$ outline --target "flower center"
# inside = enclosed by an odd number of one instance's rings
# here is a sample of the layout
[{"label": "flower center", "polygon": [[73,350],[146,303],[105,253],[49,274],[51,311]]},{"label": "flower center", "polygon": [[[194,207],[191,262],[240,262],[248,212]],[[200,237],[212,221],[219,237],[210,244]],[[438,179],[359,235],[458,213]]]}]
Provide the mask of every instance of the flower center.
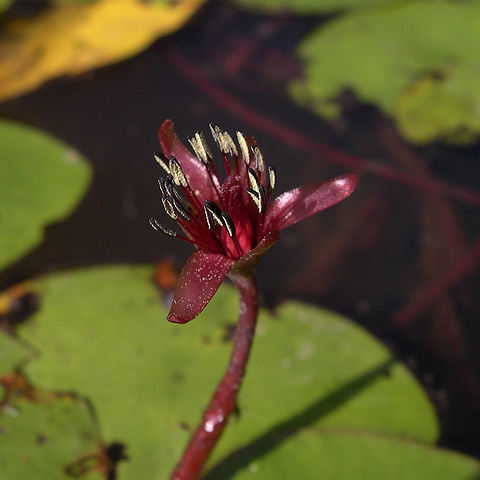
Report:
[{"label": "flower center", "polygon": [[[167,235],[180,238],[193,244],[198,248],[221,254],[237,260],[257,245],[263,234],[264,215],[267,209],[270,194],[276,184],[276,173],[273,167],[266,168],[263,156],[253,138],[246,137],[240,132],[236,132],[238,148],[229,133],[221,130],[217,125],[210,124],[211,135],[222,155],[226,176],[222,183],[216,170],[210,149],[202,132],[197,132],[188,139],[197,159],[193,166],[184,164],[173,155],[168,158],[163,153],[154,153],[155,159],[168,175],[159,180],[162,202],[165,212],[180,225],[185,235],[179,234],[163,226],[154,218],[149,219],[152,227]],[[200,181],[207,182],[208,186],[202,189],[198,187]]]}]

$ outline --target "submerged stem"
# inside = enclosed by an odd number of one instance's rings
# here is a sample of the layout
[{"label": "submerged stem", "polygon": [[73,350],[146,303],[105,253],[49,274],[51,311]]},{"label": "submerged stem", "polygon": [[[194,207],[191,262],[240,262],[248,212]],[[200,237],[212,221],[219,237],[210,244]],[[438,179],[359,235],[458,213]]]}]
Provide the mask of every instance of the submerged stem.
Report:
[{"label": "submerged stem", "polygon": [[239,292],[239,318],[234,339],[234,344],[229,365],[210,402],[197,429],[185,450],[182,458],[171,476],[171,480],[194,480],[198,478],[210,454],[215,446],[227,423],[230,415],[235,410],[237,394],[241,385],[250,351],[256,324],[258,309],[258,294],[256,282],[253,276],[238,273],[234,274],[230,273],[230,277]]}]

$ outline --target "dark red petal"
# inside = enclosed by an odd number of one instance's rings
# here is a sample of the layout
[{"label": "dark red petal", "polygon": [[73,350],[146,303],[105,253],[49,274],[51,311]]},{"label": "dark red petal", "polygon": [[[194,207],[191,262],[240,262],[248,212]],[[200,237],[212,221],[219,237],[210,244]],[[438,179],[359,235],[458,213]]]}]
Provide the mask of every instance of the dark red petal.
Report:
[{"label": "dark red petal", "polygon": [[357,176],[354,174],[347,174],[336,178],[326,181],[299,187],[284,193],[275,199],[267,211],[263,231],[282,230],[307,217],[334,205],[350,195],[355,188],[357,183]]},{"label": "dark red petal", "polygon": [[175,156],[180,164],[191,188],[195,193],[201,197],[201,203],[206,199],[213,201],[217,201],[217,195],[207,170],[205,166],[181,143],[173,128],[173,122],[167,118],[162,124],[159,130],[159,139],[163,152],[166,157]]},{"label": "dark red petal", "polygon": [[205,307],[218,289],[225,277],[226,277],[235,261],[222,255],[209,252],[202,250],[196,250],[189,258],[181,273],[176,289],[171,309],[167,317],[170,322],[179,323],[187,323],[198,315]]}]

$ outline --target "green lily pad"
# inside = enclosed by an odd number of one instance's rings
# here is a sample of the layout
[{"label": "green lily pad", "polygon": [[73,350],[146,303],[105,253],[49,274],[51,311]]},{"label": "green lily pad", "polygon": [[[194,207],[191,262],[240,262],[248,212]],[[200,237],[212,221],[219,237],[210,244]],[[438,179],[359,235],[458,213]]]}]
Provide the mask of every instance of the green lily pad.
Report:
[{"label": "green lily pad", "polygon": [[[21,400],[12,407],[3,407],[3,411],[0,415],[0,466],[0,480],[66,480],[79,477],[68,474],[69,468],[74,468],[73,464],[77,461],[82,461],[86,465],[89,460],[92,467],[99,449],[99,437],[90,413],[84,402],[72,399],[61,398],[44,401],[34,401]],[[81,477],[85,480],[99,480],[105,477],[93,471]]]},{"label": "green lily pad", "polygon": [[3,333],[0,336],[0,375],[11,372],[20,365],[30,356],[31,352],[23,345],[19,341],[12,337]]},{"label": "green lily pad", "polygon": [[364,433],[341,431],[304,430],[294,436],[284,438],[280,436],[265,439],[249,449],[245,449],[218,466],[205,476],[205,480],[241,480],[254,478],[269,479],[286,479],[301,478],[307,480],[325,479],[330,480],[356,479],[361,480],[395,480],[418,479],[459,480],[474,480],[480,478],[480,463],[474,459],[448,451],[416,443]]},{"label": "green lily pad", "polygon": [[[96,464],[100,442],[97,427],[84,401],[71,398],[51,398],[42,400],[30,401],[15,396],[12,405],[10,400],[0,406],[0,480],[32,480],[61,480],[76,478],[66,474],[66,468],[71,467],[73,473],[75,469],[86,468],[83,480],[99,480],[104,477],[98,472],[87,470]],[[0,332],[0,376],[11,373],[25,363],[27,359],[32,357],[32,351],[13,337]]]},{"label": "green lily pad", "polygon": [[259,325],[249,373],[242,390],[241,405],[245,404],[251,423],[235,422],[225,436],[225,443],[238,444],[238,438],[253,440],[258,431],[265,431],[272,426],[287,430],[318,425],[371,431],[413,438],[427,442],[434,442],[438,434],[436,419],[428,400],[405,368],[391,358],[390,353],[362,329],[337,314],[300,303],[290,302],[279,309],[275,317],[265,316]]},{"label": "green lily pad", "polygon": [[234,2],[244,7],[256,10],[274,13],[279,12],[291,12],[297,14],[325,14],[350,9],[364,7],[370,7],[383,4],[391,3],[392,0],[234,0]]},{"label": "green lily pad", "polygon": [[0,13],[8,9],[13,2],[15,0],[0,0]]},{"label": "green lily pad", "polygon": [[[94,407],[105,442],[125,442],[129,459],[119,465],[118,480],[145,478],[162,480],[167,477],[183,449],[228,361],[231,345],[226,336],[236,320],[238,303],[233,288],[223,287],[201,316],[185,326],[170,324],[165,320],[166,312],[151,281],[151,268],[120,266],[88,269],[46,277],[36,284],[42,302],[40,311],[20,328],[19,335],[41,353],[24,368],[34,384],[53,391],[73,391],[88,398]],[[253,353],[239,401],[242,417],[232,420],[213,457],[214,462],[273,428],[298,431],[311,428],[335,428],[392,435],[433,443],[439,434],[436,419],[428,399],[410,373],[391,358],[387,350],[362,329],[336,314],[298,303],[287,303],[274,315],[261,312]]]},{"label": "green lily pad", "polygon": [[91,175],[89,166],[75,150],[63,143],[35,129],[0,120],[0,269],[18,259],[42,240],[43,230],[47,224],[64,218],[74,207],[85,192]]},{"label": "green lily pad", "polygon": [[480,31],[477,20],[480,14],[480,2],[444,2],[415,1],[411,2],[397,2],[394,6],[365,10],[344,15],[317,29],[299,45],[299,54],[306,64],[304,78],[292,84],[291,92],[295,100],[327,118],[333,118],[339,115],[341,108],[336,99],[343,90],[351,89],[360,101],[374,104],[395,120],[401,133],[412,143],[425,143],[440,139],[450,142],[463,143],[473,140],[480,132],[480,60],[477,47],[480,42]]},{"label": "green lily pad", "polygon": [[[0,333],[0,377],[8,381],[8,378],[14,375],[17,368],[19,368],[27,359],[31,357],[32,353],[29,349],[15,338],[4,333]],[[3,382],[0,385],[0,401],[4,400],[5,391],[5,386]]]}]

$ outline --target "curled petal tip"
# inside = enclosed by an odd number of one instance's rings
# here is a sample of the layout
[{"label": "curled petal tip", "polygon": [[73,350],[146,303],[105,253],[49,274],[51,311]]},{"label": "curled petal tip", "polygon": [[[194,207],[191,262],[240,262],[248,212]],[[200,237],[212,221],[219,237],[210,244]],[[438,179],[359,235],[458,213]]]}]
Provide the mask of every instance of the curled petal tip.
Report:
[{"label": "curled petal tip", "polygon": [[171,312],[170,312],[167,317],[167,320],[170,322],[179,324],[183,324],[188,322],[190,320],[186,319],[183,319]]},{"label": "curled petal tip", "polygon": [[169,119],[165,119],[162,123],[158,131],[158,137],[162,145],[168,145],[171,149],[171,145],[175,140],[176,135],[173,128],[173,122]]},{"label": "curled petal tip", "polygon": [[167,158],[174,157],[180,165],[182,173],[189,185],[192,191],[198,192],[199,197],[211,199],[213,201],[217,201],[217,190],[213,184],[208,171],[198,160],[180,141],[173,127],[173,123],[170,119],[166,119],[159,128],[158,134],[163,153]]},{"label": "curled petal tip", "polygon": [[171,119],[165,119],[162,123],[159,129],[159,136],[167,132],[170,133],[173,129],[173,123]]},{"label": "curled petal tip", "polygon": [[284,193],[275,199],[267,212],[264,228],[282,230],[296,223],[301,220],[332,206],[349,196],[355,188],[357,183],[357,176],[353,173],[349,173],[333,179],[306,185],[294,189]]},{"label": "curled petal tip", "polygon": [[197,316],[202,311],[212,298],[227,275],[235,261],[222,255],[197,249],[189,258],[180,276],[175,292],[170,312],[166,319],[171,322],[183,324],[188,322]]},{"label": "curled petal tip", "polygon": [[357,174],[353,173],[349,173],[337,178],[336,181],[339,186],[343,186],[345,189],[345,194],[348,195],[352,193],[355,189],[357,185],[358,181],[358,177]]}]

